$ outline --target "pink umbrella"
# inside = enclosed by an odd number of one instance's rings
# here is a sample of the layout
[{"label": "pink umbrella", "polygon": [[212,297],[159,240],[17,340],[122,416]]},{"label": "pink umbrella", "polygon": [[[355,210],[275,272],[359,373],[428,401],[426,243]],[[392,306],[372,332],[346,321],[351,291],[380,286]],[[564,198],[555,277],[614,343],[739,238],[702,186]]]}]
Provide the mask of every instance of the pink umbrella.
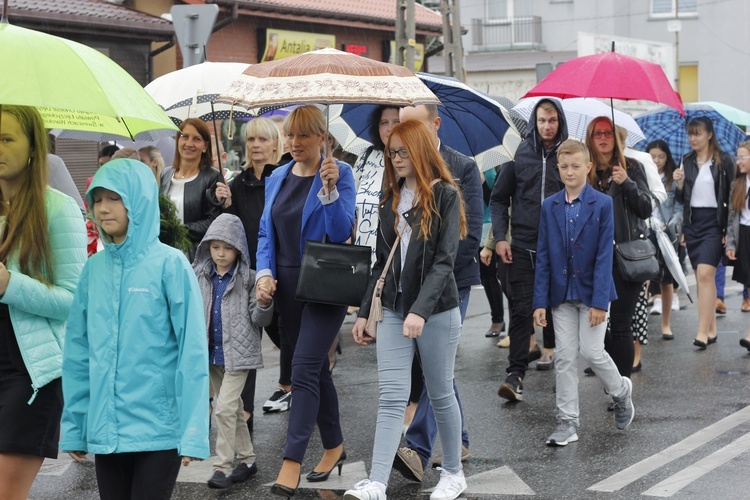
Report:
[{"label": "pink umbrella", "polygon": [[647,100],[664,104],[679,111],[681,115],[685,114],[679,93],[675,92],[660,65],[614,52],[614,46],[613,51],[575,58],[564,63],[553,71],[543,80],[528,92],[524,97],[551,96],[562,98],[574,98],[591,97],[628,100]]}]

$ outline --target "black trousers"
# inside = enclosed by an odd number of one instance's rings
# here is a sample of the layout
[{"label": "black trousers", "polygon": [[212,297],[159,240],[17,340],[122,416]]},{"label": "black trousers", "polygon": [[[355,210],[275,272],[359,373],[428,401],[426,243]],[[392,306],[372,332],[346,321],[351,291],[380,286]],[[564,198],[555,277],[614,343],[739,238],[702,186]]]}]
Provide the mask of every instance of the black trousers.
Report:
[{"label": "black trousers", "polygon": [[622,276],[616,263],[613,268],[613,276],[618,299],[610,304],[610,334],[605,336],[605,349],[617,366],[619,372],[622,376],[631,377],[634,358],[634,348],[632,326],[632,321],[641,288],[643,284],[626,281]]},{"label": "black trousers", "polygon": [[503,294],[499,280],[499,274],[498,263],[500,260],[499,256],[493,251],[491,261],[489,266],[485,266],[480,259],[480,274],[481,282],[483,286],[490,306],[492,323],[501,323],[504,317]]},{"label": "black trousers", "polygon": [[99,454],[95,456],[95,467],[100,499],[105,500],[169,500],[172,494],[178,474],[181,461],[176,449],[160,451],[106,454]]},{"label": "black trousers", "polygon": [[[509,365],[506,371],[509,375],[514,375],[523,379],[528,366],[530,338],[534,330],[532,305],[533,300],[535,272],[535,261],[536,253],[512,246],[513,263],[505,265],[507,276],[507,288],[510,305],[510,324],[508,330],[510,338]],[[554,329],[551,319],[551,313],[547,312],[548,326],[543,329],[543,344],[545,348],[554,348]]]}]

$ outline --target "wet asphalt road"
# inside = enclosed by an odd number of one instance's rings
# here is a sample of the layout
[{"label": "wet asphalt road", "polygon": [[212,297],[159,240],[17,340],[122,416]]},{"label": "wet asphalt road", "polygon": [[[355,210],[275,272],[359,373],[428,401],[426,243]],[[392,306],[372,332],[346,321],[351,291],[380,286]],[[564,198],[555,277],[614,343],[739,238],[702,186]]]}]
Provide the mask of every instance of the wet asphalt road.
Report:
[{"label": "wet asphalt road", "polygon": [[[470,488],[462,498],[627,499],[657,496],[679,499],[750,499],[750,475],[746,473],[750,458],[750,356],[737,342],[750,326],[750,313],[740,313],[740,286],[729,280],[726,292],[727,315],[718,319],[719,341],[703,352],[692,346],[698,317],[694,304],[673,315],[674,341],[661,340],[659,318],[652,315],[649,344],[643,350],[643,371],[633,375],[636,418],[626,431],[616,431],[611,413],[605,411],[608,400],[595,377],[585,377],[580,365],[581,423],[578,442],[563,448],[547,448],[544,441],[555,425],[554,372],[529,371],[525,380],[525,402],[510,404],[496,395],[507,365],[507,350],[495,348],[496,340],[483,337],[490,321],[485,297],[481,288],[473,291],[458,353],[456,375],[470,437],[470,458],[464,467]],[[341,333],[343,352],[333,373],[339,393],[347,459],[342,478],[331,476],[324,490],[301,487],[295,498],[341,498],[343,491],[365,476],[369,470],[377,407],[377,380],[375,346],[359,347],[350,339],[351,318],[347,318]],[[209,490],[204,483],[211,473],[210,460],[182,470],[173,499],[273,499],[269,487],[280,467],[288,413],[264,415],[259,408],[271,393],[278,375],[278,351],[264,338],[265,368],[258,373],[254,442],[260,474],[246,482],[224,490]],[[77,464],[63,456],[45,466],[31,490],[31,499],[98,499],[93,463]],[[394,470],[389,486],[388,499],[426,499],[439,478],[439,472],[429,469],[422,485],[405,480]],[[312,439],[302,469],[304,473],[312,469],[320,458],[321,446],[317,433]]]}]

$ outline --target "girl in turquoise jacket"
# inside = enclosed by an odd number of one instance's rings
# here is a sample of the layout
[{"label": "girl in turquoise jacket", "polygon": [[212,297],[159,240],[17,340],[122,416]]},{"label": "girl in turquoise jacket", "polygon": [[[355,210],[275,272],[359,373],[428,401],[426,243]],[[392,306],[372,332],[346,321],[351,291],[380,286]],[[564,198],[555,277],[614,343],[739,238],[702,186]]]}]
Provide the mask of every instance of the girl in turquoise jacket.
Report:
[{"label": "girl in turquoise jacket", "polygon": [[0,106],[0,471],[0,497],[10,500],[25,499],[45,457],[56,458],[62,408],[61,381],[62,348],[65,324],[81,270],[86,258],[86,236],[83,218],[73,199],[47,186],[47,139],[42,118],[34,107]]},{"label": "girl in turquoise jacket", "polygon": [[209,456],[208,425],[208,367],[202,298],[191,265],[181,252],[158,241],[160,222],[157,185],[149,168],[136,160],[122,159],[109,162],[96,173],[86,195],[105,244],[105,251],[93,255],[85,265],[68,321],[63,364],[63,384],[64,402],[61,448],[79,458],[94,452],[99,492],[102,498],[169,498],[175,483],[181,456],[185,465],[193,458],[204,459]]}]

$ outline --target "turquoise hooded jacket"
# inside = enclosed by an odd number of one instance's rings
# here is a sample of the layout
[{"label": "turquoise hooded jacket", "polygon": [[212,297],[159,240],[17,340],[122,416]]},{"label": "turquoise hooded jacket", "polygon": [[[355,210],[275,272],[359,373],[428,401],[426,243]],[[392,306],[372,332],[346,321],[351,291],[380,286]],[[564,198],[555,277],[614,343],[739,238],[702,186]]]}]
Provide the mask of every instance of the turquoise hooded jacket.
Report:
[{"label": "turquoise hooded jacket", "polygon": [[68,320],[62,369],[64,402],[60,447],[65,451],[83,451],[99,454],[154,451],[176,449],[180,455],[204,459],[209,457],[208,415],[208,360],[202,298],[192,268],[183,253],[158,241],[160,222],[157,182],[148,167],[136,160],[122,159],[109,162],[96,173],[86,195],[89,206],[94,207],[92,191],[100,187],[119,193],[128,214],[129,224],[125,241],[117,245],[99,228],[105,242],[105,250],[92,256],[84,267]]}]

